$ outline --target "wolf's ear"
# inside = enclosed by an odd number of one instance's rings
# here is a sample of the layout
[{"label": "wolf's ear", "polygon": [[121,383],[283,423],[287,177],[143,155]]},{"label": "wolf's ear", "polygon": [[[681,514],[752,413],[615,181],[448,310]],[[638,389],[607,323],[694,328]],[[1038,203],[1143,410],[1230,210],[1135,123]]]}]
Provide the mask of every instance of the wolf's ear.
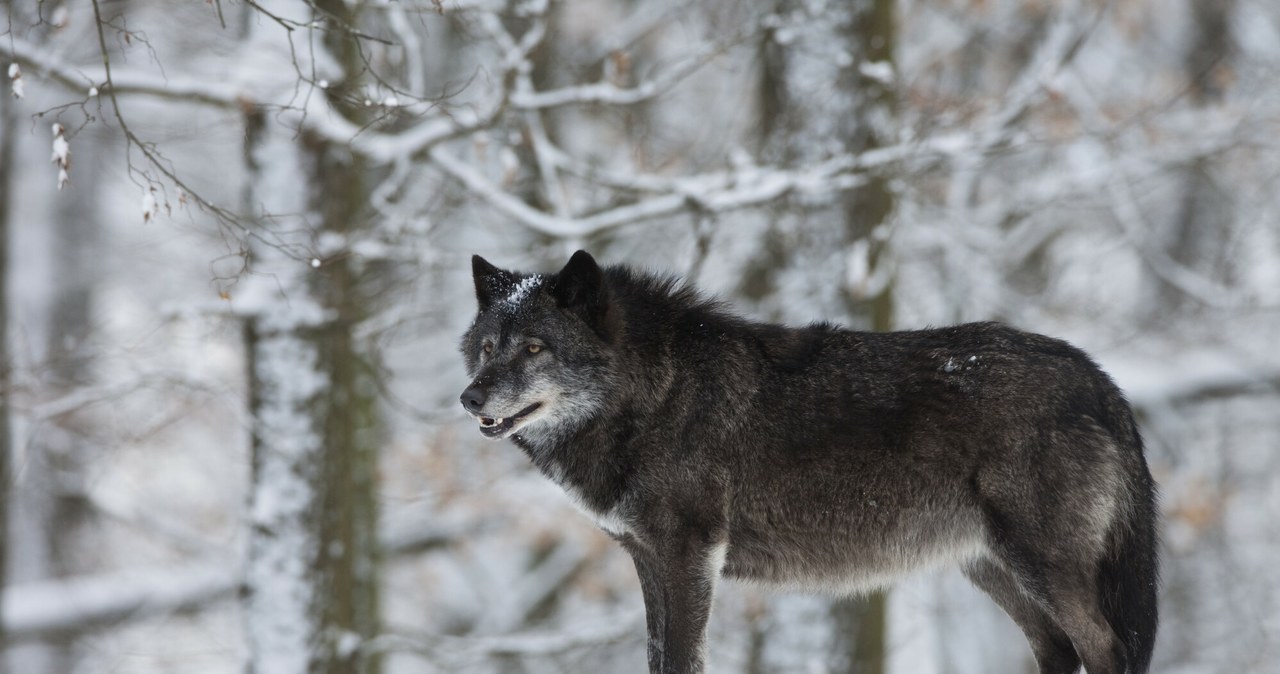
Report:
[{"label": "wolf's ear", "polygon": [[480,312],[488,309],[494,299],[499,293],[513,285],[514,281],[510,273],[493,265],[478,255],[473,255],[472,260],[473,277],[475,285],[476,295]]},{"label": "wolf's ear", "polygon": [[603,277],[602,271],[592,256],[584,250],[579,250],[573,254],[568,262],[557,275],[553,289],[553,294],[559,307],[566,308],[591,307],[600,303],[602,291]]},{"label": "wolf's ear", "polygon": [[591,255],[585,251],[579,250],[573,254],[568,262],[557,275],[551,287],[551,294],[558,306],[576,313],[599,334],[606,337],[609,330],[606,325],[607,293],[603,272]]}]

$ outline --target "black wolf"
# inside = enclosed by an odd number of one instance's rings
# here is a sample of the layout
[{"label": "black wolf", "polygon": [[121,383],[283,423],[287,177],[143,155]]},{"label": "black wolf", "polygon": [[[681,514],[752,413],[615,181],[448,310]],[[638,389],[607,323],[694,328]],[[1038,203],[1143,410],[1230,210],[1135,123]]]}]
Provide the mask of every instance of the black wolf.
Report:
[{"label": "black wolf", "polygon": [[863,333],[824,324],[793,328],[747,321],[674,281],[615,266],[603,269],[581,250],[555,275],[503,271],[477,256],[472,261],[479,313],[460,345],[473,381],[460,400],[488,438],[510,438],[631,554],[638,572],[646,606],[650,672],[702,672],[706,626],[719,576],[847,594],[884,584],[914,568],[955,563],[1025,631],[1042,674],[1067,674],[1084,666],[1089,674],[1140,674],[1148,669],[1157,625],[1156,494],[1133,415],[1120,390],[1083,352],[1062,341],[987,322],[910,332]]}]

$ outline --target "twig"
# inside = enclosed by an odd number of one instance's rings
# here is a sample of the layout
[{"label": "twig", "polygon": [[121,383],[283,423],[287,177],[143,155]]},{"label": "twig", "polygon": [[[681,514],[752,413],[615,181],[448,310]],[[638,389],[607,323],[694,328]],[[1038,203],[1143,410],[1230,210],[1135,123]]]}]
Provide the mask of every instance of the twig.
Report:
[{"label": "twig", "polygon": [[[129,127],[120,110],[115,87],[112,78],[111,65],[101,12],[98,0],[92,0],[99,47],[104,69],[104,78],[114,117],[125,135],[129,146],[138,148],[151,165],[220,221],[243,231],[248,231],[234,213],[217,205],[201,196],[198,191],[191,188],[167,166],[162,157],[147,143],[138,138]],[[144,175],[148,182],[152,182],[150,178]]]}]

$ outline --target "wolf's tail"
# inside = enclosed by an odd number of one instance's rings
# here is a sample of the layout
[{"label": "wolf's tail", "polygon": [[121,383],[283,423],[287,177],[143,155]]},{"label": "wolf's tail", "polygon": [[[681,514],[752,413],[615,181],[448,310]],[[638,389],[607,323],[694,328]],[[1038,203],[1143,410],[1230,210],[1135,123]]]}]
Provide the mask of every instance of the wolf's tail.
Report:
[{"label": "wolf's tail", "polygon": [[1144,674],[1149,670],[1158,624],[1157,596],[1158,584],[1158,557],[1156,488],[1143,457],[1142,442],[1130,414],[1121,435],[1132,454],[1127,455],[1130,504],[1114,527],[1108,551],[1100,564],[1098,585],[1103,613],[1113,630],[1125,645],[1130,674]]}]

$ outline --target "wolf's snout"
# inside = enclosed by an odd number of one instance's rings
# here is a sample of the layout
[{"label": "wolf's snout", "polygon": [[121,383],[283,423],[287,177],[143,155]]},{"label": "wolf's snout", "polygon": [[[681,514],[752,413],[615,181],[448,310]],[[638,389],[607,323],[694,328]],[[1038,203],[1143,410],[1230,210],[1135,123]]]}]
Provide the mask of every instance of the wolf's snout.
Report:
[{"label": "wolf's snout", "polygon": [[485,389],[477,385],[472,385],[463,392],[460,398],[461,404],[469,411],[478,413],[483,407],[487,399],[487,393]]}]

